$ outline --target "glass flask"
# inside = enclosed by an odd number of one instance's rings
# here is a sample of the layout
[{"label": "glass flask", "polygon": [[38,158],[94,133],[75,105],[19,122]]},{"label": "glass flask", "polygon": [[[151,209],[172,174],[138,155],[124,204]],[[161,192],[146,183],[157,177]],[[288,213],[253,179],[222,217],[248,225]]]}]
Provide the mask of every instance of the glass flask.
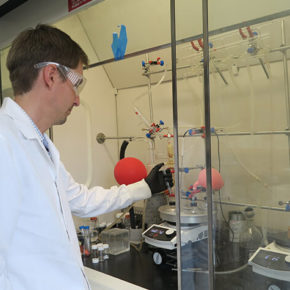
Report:
[{"label": "glass flask", "polygon": [[245,231],[243,235],[243,241],[245,246],[248,253],[248,258],[250,258],[256,251],[261,245],[262,247],[263,235],[261,229],[255,225],[254,219],[255,213],[253,209],[254,208],[249,207],[245,209],[244,214],[246,218],[246,222]]}]

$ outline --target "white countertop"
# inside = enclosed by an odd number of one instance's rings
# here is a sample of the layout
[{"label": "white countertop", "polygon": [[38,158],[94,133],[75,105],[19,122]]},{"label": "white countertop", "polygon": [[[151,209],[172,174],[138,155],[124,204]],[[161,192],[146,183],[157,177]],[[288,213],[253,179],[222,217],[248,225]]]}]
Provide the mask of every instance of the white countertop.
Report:
[{"label": "white countertop", "polygon": [[142,290],[146,289],[133,284],[129,283],[125,281],[114,277],[95,270],[85,267],[85,272],[91,286],[92,290],[117,290],[115,289],[122,290]]}]

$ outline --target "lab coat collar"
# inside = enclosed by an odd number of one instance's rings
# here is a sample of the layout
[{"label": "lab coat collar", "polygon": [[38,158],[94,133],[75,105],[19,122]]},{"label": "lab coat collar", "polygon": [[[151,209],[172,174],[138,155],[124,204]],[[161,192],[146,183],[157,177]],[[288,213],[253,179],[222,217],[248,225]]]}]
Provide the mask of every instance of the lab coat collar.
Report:
[{"label": "lab coat collar", "polygon": [[24,136],[28,139],[38,139],[41,141],[36,131],[33,127],[29,118],[23,111],[23,110],[15,101],[8,97],[6,97],[3,102],[1,109],[17,123],[17,127],[20,129]]},{"label": "lab coat collar", "polygon": [[16,122],[17,126],[22,133],[25,138],[30,139],[36,139],[39,143],[50,160],[51,156],[51,161],[53,161],[56,171],[56,175],[58,173],[59,157],[59,152],[51,141],[45,133],[45,136],[48,141],[50,154],[50,158],[48,155],[46,150],[38,134],[32,124],[31,121],[28,116],[18,104],[10,98],[6,97],[3,102],[1,109],[2,110]]}]

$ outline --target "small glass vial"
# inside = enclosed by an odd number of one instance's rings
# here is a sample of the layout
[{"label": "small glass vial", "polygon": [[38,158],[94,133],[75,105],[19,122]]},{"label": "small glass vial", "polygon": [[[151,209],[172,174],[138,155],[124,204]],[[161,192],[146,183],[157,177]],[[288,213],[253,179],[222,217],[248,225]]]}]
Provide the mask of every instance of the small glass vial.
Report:
[{"label": "small glass vial", "polygon": [[125,228],[129,230],[130,228],[130,214],[128,213],[126,213],[124,219],[124,224]]},{"label": "small glass vial", "polygon": [[103,246],[103,243],[97,243],[97,247]]},{"label": "small glass vial", "polygon": [[98,254],[99,262],[103,262],[104,260],[104,249],[103,245],[99,245],[98,248]]},{"label": "small glass vial", "polygon": [[104,260],[110,259],[109,258],[109,244],[103,244],[104,252]]},{"label": "small glass vial", "polygon": [[91,248],[91,251],[92,263],[95,264],[99,263],[98,252],[98,246],[95,244],[93,244]]}]

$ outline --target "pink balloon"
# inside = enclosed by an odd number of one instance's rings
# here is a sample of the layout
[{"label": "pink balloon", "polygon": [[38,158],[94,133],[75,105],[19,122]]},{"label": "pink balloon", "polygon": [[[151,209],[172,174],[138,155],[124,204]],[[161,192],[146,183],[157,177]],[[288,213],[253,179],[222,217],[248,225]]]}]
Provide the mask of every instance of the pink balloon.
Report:
[{"label": "pink balloon", "polygon": [[[217,190],[221,189],[224,185],[224,182],[220,174],[216,169],[212,168],[212,186],[213,190]],[[198,182],[201,186],[206,188],[206,169],[203,169],[199,174],[198,178]]]}]

